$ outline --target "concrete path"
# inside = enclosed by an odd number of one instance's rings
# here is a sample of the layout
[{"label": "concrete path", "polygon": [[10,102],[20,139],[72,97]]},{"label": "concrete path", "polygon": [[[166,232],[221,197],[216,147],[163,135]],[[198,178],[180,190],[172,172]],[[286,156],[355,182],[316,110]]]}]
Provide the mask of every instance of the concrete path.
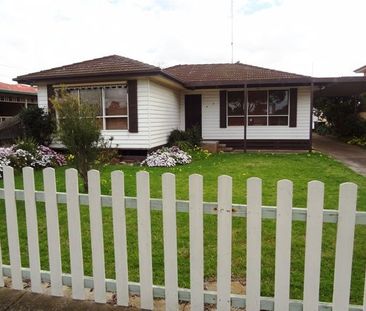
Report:
[{"label": "concrete path", "polygon": [[313,134],[313,149],[321,152],[327,154],[343,163],[357,173],[366,176],[366,149],[361,148],[357,146],[351,145],[341,142],[334,138],[326,136],[320,136],[316,134]]},{"label": "concrete path", "polygon": [[68,298],[60,297],[55,297],[43,294],[38,294],[27,291],[23,291],[5,288],[0,288],[0,311],[10,310],[21,311],[62,311],[70,310],[81,311],[114,311],[139,310],[135,308],[119,307],[106,304],[99,304],[89,301],[79,301]]}]

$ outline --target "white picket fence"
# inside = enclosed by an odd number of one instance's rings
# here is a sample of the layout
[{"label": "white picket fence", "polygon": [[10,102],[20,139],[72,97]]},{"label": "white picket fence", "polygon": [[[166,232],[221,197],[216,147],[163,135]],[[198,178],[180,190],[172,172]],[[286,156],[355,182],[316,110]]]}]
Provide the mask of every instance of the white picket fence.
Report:
[{"label": "white picket fence", "polygon": [[[366,225],[366,212],[356,212],[357,186],[352,183],[340,184],[339,210],[323,210],[324,184],[315,180],[308,184],[307,208],[295,208],[292,203],[293,187],[291,180],[278,181],[277,207],[262,206],[262,184],[260,178],[250,178],[247,182],[247,205],[232,204],[232,179],[228,176],[219,176],[218,181],[218,203],[203,203],[203,177],[196,174],[189,176],[189,201],[176,200],[175,176],[169,172],[162,175],[162,200],[150,198],[149,174],[144,171],[137,173],[137,198],[126,197],[124,193],[124,175],[120,170],[111,173],[112,195],[101,195],[99,171],[93,170],[88,172],[90,194],[79,194],[77,170],[66,169],[66,193],[57,193],[56,188],[55,170],[51,168],[43,169],[44,191],[35,191],[34,173],[32,168],[23,168],[24,191],[15,189],[13,168],[4,166],[4,189],[0,189],[0,198],[5,199],[5,204],[10,265],[3,265],[0,252],[0,286],[4,286],[4,276],[12,277],[12,288],[23,289],[23,280],[30,279],[32,292],[41,293],[41,282],[50,282],[52,295],[63,296],[62,285],[71,286],[73,299],[85,299],[85,288],[94,288],[95,302],[106,303],[106,291],[116,291],[118,305],[129,305],[129,294],[138,294],[141,298],[141,308],[153,309],[153,297],[166,298],[166,310],[178,310],[178,301],[190,301],[192,310],[202,310],[205,303],[216,304],[218,310],[228,310],[232,307],[245,308],[249,311],[270,310],[282,311],[291,310],[315,311],[314,310],[356,311],[366,310],[366,290],[364,306],[349,306],[355,224]],[[231,294],[232,217],[247,217],[247,252],[246,295]],[[289,299],[292,220],[306,221],[306,235],[304,293],[303,301]],[[323,223],[337,223],[336,253],[334,277],[333,303],[320,303],[319,296],[322,232]],[[276,219],[275,290],[274,297],[261,297],[261,231],[262,219]],[[217,292],[204,290],[203,213],[218,215],[217,235]],[[191,289],[178,288],[176,212],[189,212],[190,252],[190,279]],[[150,210],[162,210],[163,220],[165,287],[153,285]],[[137,208],[140,283],[132,283],[128,279],[126,222],[125,208]],[[106,279],[103,236],[102,207],[112,207],[116,280]],[[93,276],[84,276],[80,213],[80,204],[89,205]],[[58,203],[67,204],[71,274],[62,273],[58,213]],[[45,202],[50,271],[41,271],[37,219],[37,202]],[[16,201],[24,201],[25,205],[29,258],[29,268],[24,268],[21,264]]]}]

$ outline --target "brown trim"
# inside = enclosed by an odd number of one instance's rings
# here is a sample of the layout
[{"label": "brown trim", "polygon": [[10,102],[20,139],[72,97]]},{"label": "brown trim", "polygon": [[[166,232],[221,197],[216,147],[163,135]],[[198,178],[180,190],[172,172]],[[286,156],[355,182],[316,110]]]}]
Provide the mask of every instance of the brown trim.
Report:
[{"label": "brown trim", "polygon": [[238,87],[242,88],[245,83],[249,87],[256,87],[264,85],[265,86],[274,86],[297,85],[309,85],[313,79],[309,77],[310,78],[296,78],[288,79],[290,78],[280,79],[268,79],[246,80],[240,80],[236,81],[228,80],[203,81],[188,82],[184,84],[186,87],[195,89],[202,88],[207,88],[234,87],[232,88]]},{"label": "brown trim", "polygon": [[129,80],[128,83],[128,116],[129,132],[133,133],[137,133],[138,131],[138,111],[137,90],[137,80]]},{"label": "brown trim", "polygon": [[290,91],[289,110],[289,127],[297,127],[297,109],[298,93],[298,89],[296,88],[291,88]]},{"label": "brown trim", "polygon": [[227,91],[225,90],[220,90],[220,121],[219,119],[220,124],[220,128],[226,128],[227,126]]},{"label": "brown trim", "polygon": [[[274,149],[281,150],[308,150],[311,144],[310,140],[305,140],[273,139],[269,139],[259,140],[247,139],[247,149],[256,150]],[[219,144],[226,144],[227,147],[231,147],[239,149],[243,148],[243,139],[238,139],[236,140],[219,140]]]},{"label": "brown trim", "polygon": [[128,72],[124,73],[118,73],[98,74],[94,74],[75,76],[65,76],[49,77],[30,79],[24,79],[19,80],[18,78],[12,79],[19,83],[23,83],[32,85],[36,85],[40,83],[60,84],[77,83],[102,82],[106,82],[120,80],[126,80],[133,79],[139,77],[155,76],[160,75],[160,72]]}]

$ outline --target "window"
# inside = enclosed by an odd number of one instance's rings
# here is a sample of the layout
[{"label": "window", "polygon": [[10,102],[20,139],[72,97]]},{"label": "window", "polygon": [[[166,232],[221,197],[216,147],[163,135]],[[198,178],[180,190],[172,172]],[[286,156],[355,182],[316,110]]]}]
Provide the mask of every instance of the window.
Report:
[{"label": "window", "polygon": [[248,125],[267,125],[267,113],[268,109],[267,104],[267,91],[252,91],[248,92]]},{"label": "window", "polygon": [[[248,126],[287,126],[289,123],[289,90],[257,90],[255,91],[248,91],[247,112],[247,122]],[[244,95],[243,91],[235,91],[231,92],[228,92],[228,126],[244,125]]]},{"label": "window", "polygon": [[110,88],[105,90],[105,128],[113,130],[114,129],[127,129],[128,126],[127,121],[128,121],[127,114],[128,109],[127,104],[127,88]]},{"label": "window", "polygon": [[78,97],[81,102],[85,102],[96,106],[98,113],[97,117],[100,121],[100,128],[106,130],[115,130],[128,129],[128,112],[127,85],[122,85],[124,86],[111,87],[89,88],[69,89],[68,92]]},{"label": "window", "polygon": [[228,92],[228,124],[229,126],[233,126],[244,125],[244,120],[245,116],[244,111],[244,93],[241,91],[234,91],[232,92]]}]

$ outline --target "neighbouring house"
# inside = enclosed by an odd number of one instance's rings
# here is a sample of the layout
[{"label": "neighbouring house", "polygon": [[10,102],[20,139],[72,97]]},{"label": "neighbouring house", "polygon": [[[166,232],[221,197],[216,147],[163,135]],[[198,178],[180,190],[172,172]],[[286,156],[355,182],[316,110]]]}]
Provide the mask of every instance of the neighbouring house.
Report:
[{"label": "neighbouring house", "polygon": [[356,73],[363,73],[364,76],[366,76],[366,65],[364,66],[363,66],[359,68],[354,71]]},{"label": "neighbouring house", "polygon": [[2,122],[13,117],[19,113],[22,109],[31,106],[37,106],[37,89],[33,87],[27,85],[15,84],[9,84],[0,82],[0,122]]},{"label": "neighbouring house", "polygon": [[366,77],[326,78],[314,78],[307,76],[238,63],[230,64],[214,64],[178,65],[164,69],[121,56],[113,55],[19,76],[13,80],[38,87],[38,105],[46,110],[51,108],[50,99],[58,88],[65,87],[83,101],[87,101],[100,107],[100,122],[103,136],[113,137],[113,147],[125,150],[149,150],[166,144],[169,133],[174,129],[187,129],[196,125],[201,128],[203,140],[210,142],[214,141],[237,148],[252,149],[310,149],[312,133],[312,102],[317,93],[322,94],[329,89],[335,91],[341,89],[346,92],[353,92],[353,86],[358,85],[366,90]]}]

